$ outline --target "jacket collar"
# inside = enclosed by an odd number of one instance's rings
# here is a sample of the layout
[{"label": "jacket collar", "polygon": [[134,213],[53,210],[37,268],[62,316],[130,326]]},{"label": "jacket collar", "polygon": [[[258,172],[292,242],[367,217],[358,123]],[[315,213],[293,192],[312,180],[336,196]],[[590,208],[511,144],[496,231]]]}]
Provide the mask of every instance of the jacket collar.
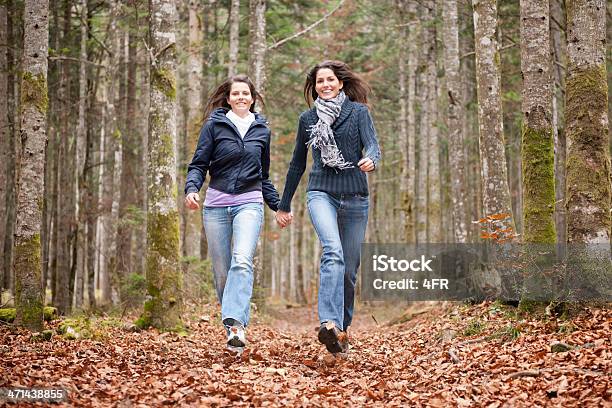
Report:
[{"label": "jacket collar", "polygon": [[[219,123],[224,123],[228,125],[234,129],[238,135],[239,134],[237,129],[231,121],[225,114],[230,110],[224,107],[221,107],[216,109],[212,112],[210,116],[210,120]],[[267,127],[268,123],[267,119],[262,115],[256,112],[254,113],[255,119],[251,127],[257,125],[262,125]]]}]

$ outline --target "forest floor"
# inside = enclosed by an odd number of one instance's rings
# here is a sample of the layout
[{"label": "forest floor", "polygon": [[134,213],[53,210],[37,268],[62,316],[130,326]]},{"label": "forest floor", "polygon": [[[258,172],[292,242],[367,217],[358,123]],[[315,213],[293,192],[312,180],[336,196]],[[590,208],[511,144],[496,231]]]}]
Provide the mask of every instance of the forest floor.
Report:
[{"label": "forest floor", "polygon": [[[63,388],[68,393],[67,406],[101,406],[146,407],[166,405],[193,406],[365,406],[492,407],[574,406],[612,407],[612,359],[611,336],[612,310],[589,309],[570,319],[518,314],[515,308],[487,302],[472,306],[453,303],[414,304],[398,319],[396,310],[362,306],[357,310],[355,323],[350,332],[351,349],[345,358],[333,358],[316,339],[316,307],[272,307],[265,313],[256,313],[247,333],[249,346],[240,357],[224,350],[224,332],[218,320],[217,305],[202,306],[188,321],[190,332],[186,337],[149,330],[138,332],[127,330],[126,319],[81,318],[70,322],[84,335],[75,341],[56,334],[48,341],[33,341],[30,333],[5,324],[0,327],[0,388],[13,387]],[[403,322],[390,325],[384,324],[392,317]],[[46,324],[56,331],[61,321]]]}]

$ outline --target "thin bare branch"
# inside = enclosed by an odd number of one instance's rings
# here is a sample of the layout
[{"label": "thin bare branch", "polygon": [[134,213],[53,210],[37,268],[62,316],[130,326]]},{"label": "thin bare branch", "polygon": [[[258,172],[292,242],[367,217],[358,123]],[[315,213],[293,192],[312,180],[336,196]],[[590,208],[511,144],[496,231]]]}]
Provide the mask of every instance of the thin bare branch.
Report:
[{"label": "thin bare branch", "polygon": [[345,0],[340,0],[336,7],[332,10],[326,14],[320,19],[304,29],[286,38],[279,41],[274,44],[267,47],[268,50],[272,50],[278,48],[286,43],[307,33],[315,28],[323,22],[333,14],[344,4]]}]

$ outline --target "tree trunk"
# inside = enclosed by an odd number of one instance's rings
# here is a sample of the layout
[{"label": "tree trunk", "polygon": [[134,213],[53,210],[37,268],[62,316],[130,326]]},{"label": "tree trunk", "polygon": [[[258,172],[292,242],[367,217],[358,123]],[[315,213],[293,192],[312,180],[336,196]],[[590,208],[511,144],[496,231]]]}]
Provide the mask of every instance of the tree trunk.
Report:
[{"label": "tree trunk", "polygon": [[[502,113],[500,74],[500,59],[496,32],[497,28],[497,9],[496,0],[473,0],[476,62],[477,91],[479,122],[479,142],[483,192],[483,209],[486,216],[502,214],[507,214],[512,217],[511,201],[510,197],[505,156]],[[511,217],[505,224],[514,228],[514,223]]]},{"label": "tree trunk", "polygon": [[116,225],[113,215],[113,199],[116,188],[114,181],[116,174],[115,166],[116,146],[116,136],[118,132],[116,108],[117,74],[119,63],[120,35],[117,31],[117,19],[119,11],[119,4],[113,0],[110,5],[110,17],[108,42],[111,54],[108,60],[108,69],[105,74],[105,95],[104,114],[105,120],[104,124],[101,154],[103,158],[101,172],[101,183],[102,187],[100,209],[100,240],[99,285],[101,293],[100,302],[104,306],[110,303],[112,299],[111,279],[115,263],[115,256],[113,249],[116,236]]},{"label": "tree trunk", "polygon": [[[6,217],[7,209],[6,204],[8,173],[8,166],[10,153],[10,132],[8,110],[8,38],[7,11],[6,2],[0,3],[0,259],[4,259],[4,247],[6,232]],[[0,264],[0,294],[2,290],[4,278],[4,270]]]},{"label": "tree trunk", "polygon": [[[74,208],[72,198],[72,192],[74,180],[71,170],[73,160],[69,157],[71,133],[68,126],[69,113],[68,102],[69,98],[69,84],[68,80],[69,72],[68,61],[61,61],[60,66],[58,98],[62,103],[59,119],[58,130],[62,136],[58,159],[62,164],[60,167],[58,197],[58,208],[59,212],[57,238],[57,273],[55,285],[53,292],[53,302],[60,314],[67,314],[71,311],[72,302],[70,284],[71,286],[71,238],[74,219]],[[65,3],[64,8],[62,35],[60,43],[62,47],[66,46],[70,33],[70,4]]]},{"label": "tree trunk", "polygon": [[[78,114],[76,157],[75,178],[78,184],[77,197],[77,257],[75,287],[75,307],[81,310],[83,299],[84,278],[86,271],[86,260],[87,246],[86,215],[87,211],[86,200],[87,189],[85,171],[86,167],[85,162],[87,143],[86,107],[87,89],[87,68],[85,62],[79,63],[79,91]],[[80,0],[80,60],[87,61],[87,42],[88,38],[87,27],[87,0]]]},{"label": "tree trunk", "polygon": [[[126,116],[125,130],[121,135],[121,170],[119,202],[119,222],[117,230],[117,260],[116,265],[118,278],[123,281],[128,281],[130,275],[133,271],[132,264],[132,254],[133,226],[137,220],[136,207],[136,196],[137,185],[136,168],[138,164],[137,145],[140,143],[137,122],[133,119],[136,114],[136,70],[137,66],[136,45],[138,41],[137,10],[137,0],[131,1],[128,19],[130,28],[128,35],[127,77],[126,88]],[[121,290],[121,301],[129,301],[129,294]]]},{"label": "tree trunk", "polygon": [[48,0],[26,0],[24,18],[24,52],[21,85],[22,92],[21,103],[22,121],[21,119],[22,158],[17,199],[17,216],[15,236],[15,256],[16,322],[33,331],[41,331],[43,326],[43,311],[44,301],[41,284],[41,251],[40,232],[41,228],[45,153],[47,138],[46,133],[48,101],[47,90],[48,20]]},{"label": "tree trunk", "polygon": [[[399,119],[399,131],[398,142],[401,152],[401,167],[400,184],[399,188],[400,192],[400,214],[402,230],[402,241],[410,243],[410,239],[408,235],[410,218],[412,215],[412,189],[409,182],[411,159],[409,155],[407,99],[407,89],[410,85],[406,77],[407,44],[408,42],[407,34],[408,30],[405,16],[406,14],[406,5],[404,0],[398,0],[396,5],[398,13],[400,26],[399,33],[398,72],[400,116]],[[410,54],[410,58],[414,57]]]},{"label": "tree trunk", "polygon": [[18,136],[19,111],[18,107],[19,91],[19,78],[15,75],[19,72],[21,43],[18,26],[20,26],[22,9],[12,0],[7,0],[7,36],[8,44],[15,44],[15,47],[8,47],[7,58],[7,64],[10,69],[7,74],[8,85],[7,102],[7,112],[9,119],[9,149],[7,165],[6,204],[6,219],[1,221],[6,223],[5,231],[4,254],[2,267],[4,272],[2,286],[14,293],[13,253],[16,203],[16,187],[17,183],[16,176],[18,164],[17,153],[19,142]]},{"label": "tree trunk", "polygon": [[564,28],[559,26],[565,19],[560,2],[563,0],[552,0],[550,3],[550,12],[551,18],[549,22],[551,34],[551,39],[553,64],[552,69],[554,81],[552,108],[552,121],[555,151],[554,167],[555,181],[555,226],[558,244],[567,242],[567,220],[565,206],[566,194],[566,153],[567,151],[564,124],[564,116],[565,72],[561,65],[566,60],[566,55],[565,32],[561,32]]},{"label": "tree trunk", "polygon": [[521,70],[523,79],[522,100],[523,121],[522,126],[523,213],[523,242],[546,243],[554,243],[556,239],[554,220],[554,203],[555,199],[554,178],[554,150],[552,124],[552,101],[549,24],[549,5],[545,2],[536,2],[529,0],[520,0],[521,40]]},{"label": "tree trunk", "polygon": [[177,11],[174,2],[170,0],[151,0],[150,5],[150,42],[154,58],[151,62],[151,83],[150,96],[151,100],[149,137],[148,142],[148,195],[147,240],[147,263],[146,276],[149,299],[146,301],[143,314],[139,320],[140,326],[152,326],[162,329],[181,330],[182,297],[181,293],[182,279],[180,264],[179,231],[179,221],[176,200],[176,125],[176,52],[175,47]]},{"label": "tree trunk", "polygon": [[445,69],[448,97],[448,130],[449,140],[448,153],[450,165],[453,235],[455,243],[467,243],[466,186],[465,173],[466,163],[464,151],[463,128],[463,122],[465,118],[465,113],[463,107],[463,96],[461,90],[460,62],[459,57],[459,37],[457,0],[445,0],[443,8],[444,32]]},{"label": "tree trunk", "polygon": [[[146,11],[148,7],[148,1],[136,2],[138,6],[137,19],[137,26],[141,28],[138,33],[139,37],[137,54],[138,74],[137,78],[139,94],[136,103],[136,113],[139,119],[136,124],[136,133],[138,137],[135,150],[137,158],[136,173],[136,193],[135,204],[141,215],[133,233],[138,237],[146,237],[147,176],[146,172],[147,168],[148,122],[148,116],[150,100],[149,96],[150,80],[149,72],[150,70],[149,55],[145,41],[147,37],[148,28]],[[132,269],[143,275],[146,268],[146,239],[133,239],[133,250]]]},{"label": "tree trunk", "polygon": [[231,0],[230,14],[229,19],[229,52],[228,75],[229,77],[236,75],[237,70],[239,47],[239,36],[240,14],[240,0]]},{"label": "tree trunk", "polygon": [[[250,77],[254,84],[256,90],[263,97],[265,93],[265,59],[266,45],[265,41],[266,31],[266,22],[265,18],[266,0],[251,0],[249,3],[249,29],[250,33],[249,54],[249,71]],[[269,211],[265,209],[265,219],[270,219],[269,223],[264,221],[263,235],[262,239],[258,240],[256,253],[254,261],[254,269],[255,275],[254,286],[255,286],[254,293],[263,293],[263,288],[264,284],[267,280],[267,275],[271,274],[271,264],[268,260],[272,258],[270,251],[269,232],[273,227],[274,222]],[[261,304],[265,304],[265,296],[257,296],[257,301]],[[255,109],[262,114],[263,106],[256,106]]]},{"label": "tree trunk", "polygon": [[424,25],[423,30],[427,31],[426,36],[429,40],[423,44],[426,57],[426,84],[429,88],[428,109],[428,120],[427,125],[429,132],[428,138],[427,173],[427,242],[442,243],[441,183],[440,168],[440,158],[438,116],[438,89],[439,85],[437,75],[437,38],[435,21],[436,17],[435,4],[433,0],[424,1],[425,8]]},{"label": "tree trunk", "polygon": [[250,0],[250,33],[251,43],[249,55],[249,64],[250,70],[249,74],[257,90],[261,95],[265,95],[265,85],[266,81],[265,68],[266,44],[266,21],[265,17],[266,7],[266,0]]},{"label": "tree trunk", "polygon": [[[188,39],[189,43],[187,61],[188,76],[186,94],[187,118],[187,141],[185,161],[189,162],[198,142],[200,128],[202,124],[202,101],[201,97],[202,65],[201,53],[202,49],[202,26],[200,18],[201,7],[199,1],[191,0],[189,4],[189,32]],[[184,224],[182,229],[184,233],[183,242],[183,255],[200,259],[201,248],[202,215],[200,211],[184,210]]]},{"label": "tree trunk", "polygon": [[418,138],[418,160],[416,197],[416,230],[417,242],[420,244],[429,242],[427,234],[428,230],[428,217],[427,202],[429,189],[427,185],[428,167],[427,161],[429,154],[430,117],[432,113],[430,110],[429,98],[435,98],[435,94],[431,96],[429,84],[431,71],[427,68],[432,60],[431,50],[430,46],[434,40],[431,36],[431,31],[427,26],[433,24],[432,17],[426,5],[421,5],[419,11],[421,22],[421,34],[418,43],[420,49],[419,62],[419,71],[417,88],[419,96],[420,116]]},{"label": "tree trunk", "polygon": [[611,196],[608,115],[608,94],[606,64],[604,46],[606,42],[606,5],[604,0],[569,0],[565,3],[567,7],[568,69],[566,83],[567,180],[568,243],[609,243],[611,226],[610,205]]}]

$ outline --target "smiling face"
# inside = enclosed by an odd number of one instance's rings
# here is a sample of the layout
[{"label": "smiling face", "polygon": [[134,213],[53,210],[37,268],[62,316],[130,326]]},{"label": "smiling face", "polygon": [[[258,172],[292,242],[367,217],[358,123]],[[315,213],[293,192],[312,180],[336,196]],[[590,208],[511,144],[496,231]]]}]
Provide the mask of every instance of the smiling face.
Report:
[{"label": "smiling face", "polygon": [[238,116],[243,117],[247,115],[253,103],[253,98],[248,84],[244,82],[235,82],[232,83],[229,95],[227,101],[230,106],[232,111],[238,115]]},{"label": "smiling face", "polygon": [[339,80],[331,69],[327,68],[322,68],[317,71],[316,75],[315,84],[315,90],[320,98],[326,100],[331,99],[336,97],[343,86],[343,82]]}]

